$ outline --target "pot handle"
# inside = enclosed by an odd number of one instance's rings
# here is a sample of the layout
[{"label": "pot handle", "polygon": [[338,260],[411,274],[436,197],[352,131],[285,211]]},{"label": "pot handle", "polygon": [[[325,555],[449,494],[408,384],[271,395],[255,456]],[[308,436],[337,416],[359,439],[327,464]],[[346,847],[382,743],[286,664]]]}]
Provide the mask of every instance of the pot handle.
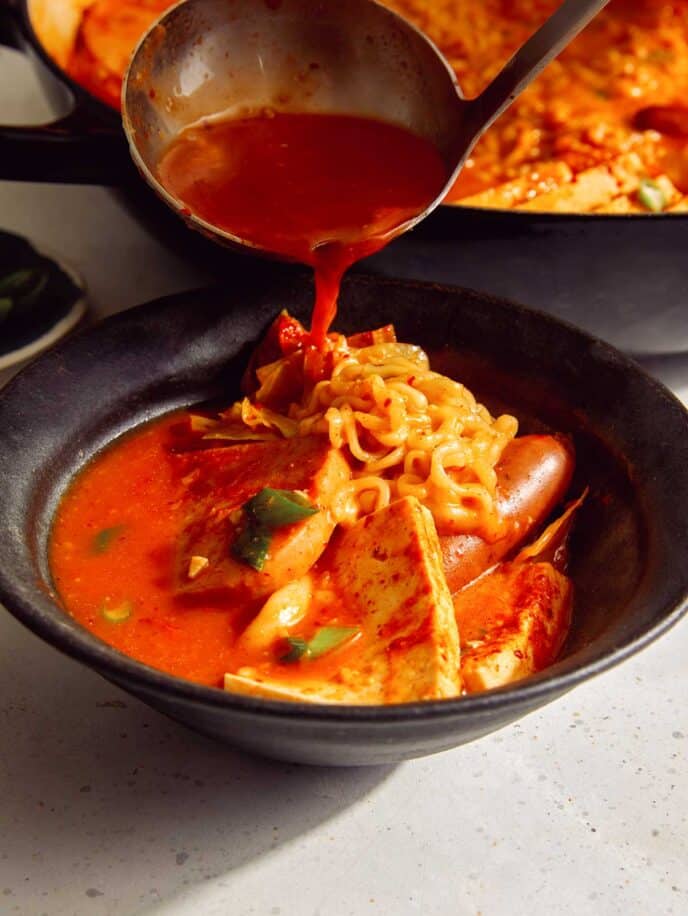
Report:
[{"label": "pot handle", "polygon": [[0,45],[16,49],[20,49],[18,37],[19,30],[14,3],[14,0],[0,0]]},{"label": "pot handle", "polygon": [[[129,155],[125,138],[122,131],[100,122],[87,111],[85,106],[75,102],[75,107],[68,115],[49,124],[22,126],[0,126],[0,179],[23,181],[97,184],[114,185],[130,179],[135,170]],[[0,44],[24,52],[28,43],[19,11],[13,0],[0,0]]]}]

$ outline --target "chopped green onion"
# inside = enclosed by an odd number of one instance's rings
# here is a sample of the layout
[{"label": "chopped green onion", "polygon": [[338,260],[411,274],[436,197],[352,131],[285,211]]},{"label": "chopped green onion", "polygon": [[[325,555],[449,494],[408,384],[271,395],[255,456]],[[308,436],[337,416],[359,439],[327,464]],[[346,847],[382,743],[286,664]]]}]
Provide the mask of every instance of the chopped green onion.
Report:
[{"label": "chopped green onion", "polygon": [[243,507],[248,519],[248,524],[232,545],[232,552],[236,557],[260,572],[263,568],[268,557],[273,530],[302,520],[311,516],[319,511],[316,507],[312,506],[305,496],[297,492],[264,488],[247,502]]},{"label": "chopped green onion", "polygon": [[667,204],[666,196],[663,190],[655,181],[645,178],[640,183],[638,193],[638,198],[641,204],[651,211],[657,213],[663,211]]},{"label": "chopped green onion", "polygon": [[284,663],[293,663],[301,659],[308,652],[308,644],[302,637],[288,637],[286,641],[289,647],[288,652],[281,657],[280,661]]},{"label": "chopped green onion", "polygon": [[309,642],[300,637],[289,637],[287,641],[290,649],[279,661],[287,663],[298,661],[305,656],[311,660],[315,660],[339,647],[353,638],[360,630],[355,627],[331,627],[324,627],[317,631]]},{"label": "chopped green onion", "polygon": [[92,539],[91,550],[93,554],[101,554],[107,551],[113,542],[125,529],[126,525],[117,525],[100,530]]},{"label": "chopped green onion", "polygon": [[299,493],[294,491],[264,488],[245,504],[244,509],[255,522],[262,527],[277,528],[301,521],[320,511],[310,503],[306,497]]},{"label": "chopped green onion", "polygon": [[239,535],[232,545],[231,550],[236,557],[258,571],[262,571],[268,556],[272,536],[268,531],[249,525]]},{"label": "chopped green onion", "polygon": [[124,600],[121,604],[114,607],[109,607],[103,604],[100,611],[102,616],[111,623],[121,623],[129,619],[133,611],[133,606],[130,600]]},{"label": "chopped green onion", "polygon": [[359,630],[355,627],[324,627],[318,631],[308,644],[308,654],[311,659],[316,659],[338,647],[352,638]]}]

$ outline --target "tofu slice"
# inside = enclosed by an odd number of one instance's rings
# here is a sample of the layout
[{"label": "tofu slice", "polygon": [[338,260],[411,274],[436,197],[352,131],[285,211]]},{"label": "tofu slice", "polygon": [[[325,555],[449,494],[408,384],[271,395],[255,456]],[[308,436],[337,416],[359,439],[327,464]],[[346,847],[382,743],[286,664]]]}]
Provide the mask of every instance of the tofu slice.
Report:
[{"label": "tofu slice", "polygon": [[[221,590],[240,600],[261,599],[308,572],[324,550],[334,529],[329,507],[335,494],[350,477],[350,468],[339,451],[331,448],[327,440],[319,436],[294,439],[247,443],[180,454],[174,457],[183,487],[183,505],[187,511],[187,519],[179,544],[174,577],[176,591],[184,595]],[[239,526],[238,510],[254,495],[265,487],[301,491],[321,510],[305,520],[276,530],[273,535],[268,558],[262,571],[258,571],[233,556],[231,550]],[[209,561],[192,575],[199,565],[198,557]]]},{"label": "tofu slice", "polygon": [[549,563],[526,562],[503,564],[454,595],[454,607],[461,636],[461,673],[468,693],[504,686],[543,669],[553,662],[561,649],[570,625],[572,602],[572,586],[570,580],[559,572]]},{"label": "tofu slice", "polygon": [[455,696],[461,693],[458,632],[450,594],[444,574],[440,545],[432,515],[415,497],[406,497],[362,519],[342,535],[331,565],[333,580],[345,591],[363,621],[369,649],[366,654],[371,673],[379,671],[381,702],[392,703]]},{"label": "tofu slice", "polygon": [[276,700],[334,705],[339,704],[357,705],[376,702],[373,700],[364,700],[365,693],[340,683],[329,683],[321,679],[313,681],[302,679],[293,685],[257,674],[252,676],[238,675],[227,673],[224,677],[224,689],[228,692]]},{"label": "tofu slice", "polygon": [[[264,675],[258,669],[226,675],[225,688],[231,691],[275,698],[315,702],[370,704],[389,704],[458,696],[461,692],[458,631],[451,596],[444,576],[440,546],[432,515],[413,497],[407,497],[363,519],[337,536],[318,566],[319,574],[335,592],[346,597],[347,621],[357,620],[362,634],[349,649],[342,649],[339,664],[325,656],[322,660],[284,667],[284,673]],[[319,612],[318,622],[324,626],[330,622]]]}]

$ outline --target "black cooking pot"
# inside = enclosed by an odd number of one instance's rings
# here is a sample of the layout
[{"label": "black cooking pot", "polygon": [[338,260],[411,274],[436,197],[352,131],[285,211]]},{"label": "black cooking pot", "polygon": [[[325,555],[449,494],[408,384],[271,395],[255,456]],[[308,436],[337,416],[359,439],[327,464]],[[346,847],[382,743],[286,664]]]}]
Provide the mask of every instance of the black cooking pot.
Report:
[{"label": "black cooking pot", "polygon": [[[643,354],[688,353],[688,215],[569,215],[480,210],[445,206],[414,231],[364,263],[362,269],[387,275],[459,284],[524,301],[576,323],[628,351]],[[140,179],[130,161],[118,114],[75,83],[47,52],[37,34],[44,31],[36,15],[50,4],[39,0],[0,0],[0,41],[28,53],[37,69],[43,86],[59,117],[53,124],[28,127],[0,127],[0,179],[94,183],[114,186],[134,216],[146,223],[159,238],[220,275],[237,268],[238,256],[221,250],[192,233],[156,199]]]}]

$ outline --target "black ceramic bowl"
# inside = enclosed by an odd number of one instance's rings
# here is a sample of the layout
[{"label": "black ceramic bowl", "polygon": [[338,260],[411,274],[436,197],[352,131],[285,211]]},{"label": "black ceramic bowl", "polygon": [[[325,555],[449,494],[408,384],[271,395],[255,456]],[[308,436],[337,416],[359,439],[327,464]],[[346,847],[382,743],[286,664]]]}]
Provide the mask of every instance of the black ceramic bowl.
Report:
[{"label": "black ceramic bowl", "polygon": [[211,398],[233,399],[252,342],[281,307],[306,317],[313,293],[305,279],[263,267],[234,288],[182,294],[120,314],[60,345],[18,376],[0,397],[0,479],[3,483],[0,510],[0,597],[17,617],[43,638],[161,711],[203,733],[265,755],[302,762],[345,765],[388,762],[436,752],[477,738],[522,716],[638,651],[680,619],[688,594],[688,414],[672,395],[612,348],[544,315],[470,291],[358,277],[345,283],[338,327],[346,332],[394,321],[401,338],[424,345],[442,368],[458,373],[490,404],[500,400],[521,417],[524,430],[547,426],[569,432],[577,443],[579,466],[574,488],[588,482],[592,491],[577,525],[572,569],[577,595],[573,629],[560,661],[548,670],[517,685],[466,698],[386,707],[320,707],[235,696],[168,676],[125,657],[85,631],[63,611],[51,585],[46,550],[55,506],[74,475],[101,447],[135,425],[177,407]]}]

